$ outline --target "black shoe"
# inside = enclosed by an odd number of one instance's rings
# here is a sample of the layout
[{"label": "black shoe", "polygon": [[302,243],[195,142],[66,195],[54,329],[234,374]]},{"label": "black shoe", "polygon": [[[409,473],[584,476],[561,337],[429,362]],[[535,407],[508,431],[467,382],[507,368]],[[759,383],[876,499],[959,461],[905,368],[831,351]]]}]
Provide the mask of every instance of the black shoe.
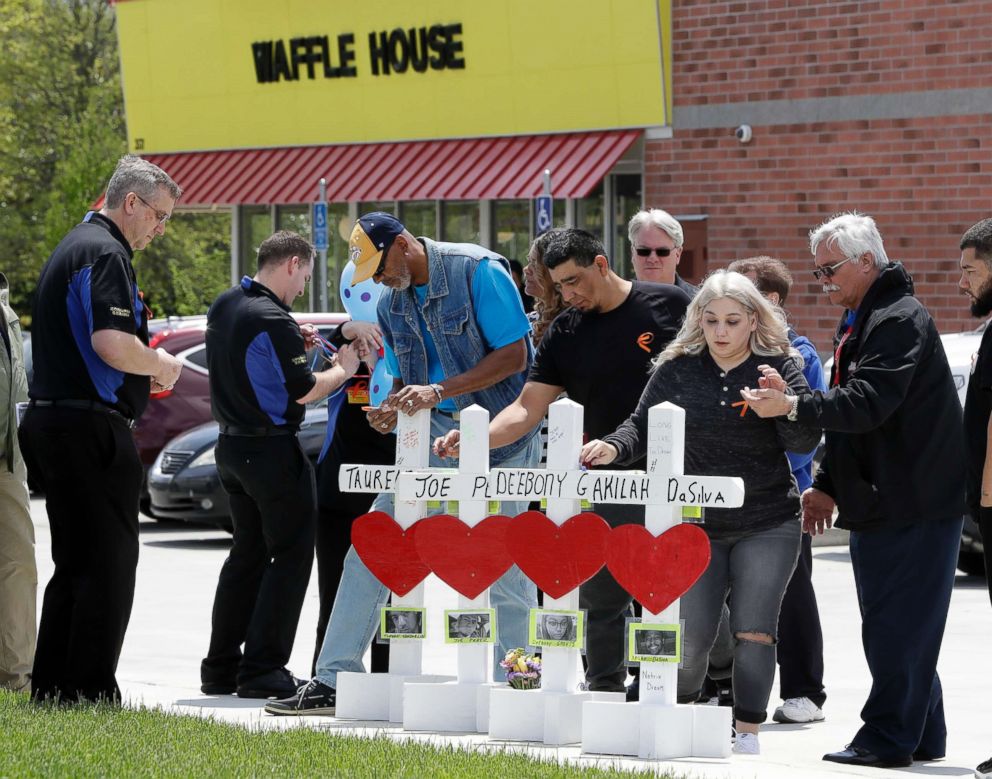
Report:
[{"label": "black shoe", "polygon": [[989,759],[978,765],[975,770],[975,776],[979,779],[987,779],[992,776],[992,758]]},{"label": "black shoe", "polygon": [[237,685],[234,681],[226,682],[203,682],[201,685],[201,692],[206,695],[230,695],[235,693],[237,689]]},{"label": "black shoe", "polygon": [[907,767],[912,765],[912,756],[884,759],[865,749],[851,744],[845,750],[824,755],[823,760],[837,763],[882,768]]},{"label": "black shoe", "polygon": [[237,693],[240,698],[247,698],[262,699],[273,698],[280,699],[295,695],[301,686],[306,685],[308,681],[294,677],[285,667],[253,678],[238,685]]},{"label": "black shoe", "polygon": [[626,689],[626,702],[639,702],[639,677],[635,677],[631,683]]},{"label": "black shoe", "polygon": [[945,756],[943,753],[939,754],[933,754],[922,750],[918,750],[913,753],[912,757],[914,761],[929,762],[943,759]]},{"label": "black shoe", "polygon": [[270,714],[294,716],[317,715],[334,716],[336,709],[336,690],[314,679],[300,689],[296,695],[280,700],[269,701],[265,706],[265,711]]}]

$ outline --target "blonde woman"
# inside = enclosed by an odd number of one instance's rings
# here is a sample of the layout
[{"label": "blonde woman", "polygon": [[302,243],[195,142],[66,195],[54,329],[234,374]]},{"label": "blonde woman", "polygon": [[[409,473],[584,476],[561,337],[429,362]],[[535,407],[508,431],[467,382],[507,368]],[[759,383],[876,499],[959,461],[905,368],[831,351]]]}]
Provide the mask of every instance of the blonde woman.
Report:
[{"label": "blonde woman", "polygon": [[614,433],[584,445],[581,460],[588,466],[630,462],[645,455],[648,408],[667,400],[686,410],[685,468],[688,474],[741,476],[745,484],[745,503],[740,509],[707,509],[703,527],[711,542],[712,560],[700,580],[682,597],[682,614],[685,621],[684,662],[679,674],[679,701],[693,702],[698,698],[706,673],[708,655],[716,637],[723,605],[730,592],[731,629],[734,635],[735,753],[758,754],[758,726],[764,721],[775,671],[775,642],[780,605],[799,553],[801,532],[799,493],[786,456],[786,450],[806,451],[817,445],[820,429],[782,419],[761,419],[741,401],[741,390],[756,384],[765,386],[764,372],[774,368],[792,393],[810,392],[801,371],[802,359],[790,344],[783,314],[757,291],[752,282],[740,274],[722,271],[710,275],[690,305],[680,333],[658,357],[635,412]]}]

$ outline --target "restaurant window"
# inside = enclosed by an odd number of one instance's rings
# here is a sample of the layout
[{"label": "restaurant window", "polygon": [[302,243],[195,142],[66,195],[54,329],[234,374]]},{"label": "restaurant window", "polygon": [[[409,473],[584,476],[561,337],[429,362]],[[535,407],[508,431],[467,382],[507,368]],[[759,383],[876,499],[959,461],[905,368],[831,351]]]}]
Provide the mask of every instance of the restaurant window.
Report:
[{"label": "restaurant window", "polygon": [[241,255],[239,259],[240,271],[239,278],[244,275],[253,276],[257,269],[257,252],[259,245],[273,233],[273,223],[271,209],[265,206],[241,206]]},{"label": "restaurant window", "polygon": [[426,236],[434,239],[437,233],[437,206],[436,201],[409,201],[400,204],[400,220],[411,234],[415,236]]},{"label": "restaurant window", "polygon": [[480,240],[480,207],[478,201],[444,201],[442,205],[442,233],[440,240],[452,242],[463,242],[479,244]]},{"label": "restaurant window", "polygon": [[340,277],[348,260],[348,243],[353,226],[352,222],[349,217],[348,206],[344,203],[328,203],[328,240],[329,246],[327,254],[327,306],[329,311],[344,311],[343,305],[340,299]]},{"label": "restaurant window", "polygon": [[282,205],[276,207],[276,229],[290,231],[302,236],[308,240],[312,238],[310,230],[310,207],[306,205]]},{"label": "restaurant window", "polygon": [[576,227],[587,230],[601,240],[604,236],[604,205],[603,183],[601,181],[587,197],[576,200]]},{"label": "restaurant window", "polygon": [[614,208],[614,218],[613,267],[620,277],[634,279],[634,273],[631,261],[631,247],[628,237],[627,224],[634,214],[641,210],[642,197],[641,188],[641,176],[636,174],[618,174],[613,176]]},{"label": "restaurant window", "polygon": [[395,215],[397,214],[397,205],[396,201],[390,200],[386,201],[377,201],[359,202],[358,211],[359,216],[373,212],[384,212]]},{"label": "restaurant window", "polygon": [[493,226],[494,242],[493,249],[508,259],[516,259],[525,265],[531,239],[530,212],[530,201],[522,200],[498,200],[493,203]]}]

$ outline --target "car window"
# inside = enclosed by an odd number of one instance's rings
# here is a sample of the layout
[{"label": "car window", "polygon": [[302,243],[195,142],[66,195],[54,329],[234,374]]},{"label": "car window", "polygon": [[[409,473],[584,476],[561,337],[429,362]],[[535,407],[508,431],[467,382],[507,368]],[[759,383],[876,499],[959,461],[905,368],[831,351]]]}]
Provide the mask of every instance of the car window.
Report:
[{"label": "car window", "polygon": [[200,346],[188,351],[183,355],[184,359],[197,366],[205,370],[207,369],[206,349],[205,346]]}]

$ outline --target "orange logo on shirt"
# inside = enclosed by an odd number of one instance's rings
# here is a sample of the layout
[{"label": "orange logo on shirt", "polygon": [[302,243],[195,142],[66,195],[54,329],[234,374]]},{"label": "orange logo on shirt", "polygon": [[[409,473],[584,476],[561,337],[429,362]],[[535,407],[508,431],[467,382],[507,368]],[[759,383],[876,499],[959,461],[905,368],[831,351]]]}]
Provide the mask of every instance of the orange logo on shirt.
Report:
[{"label": "orange logo on shirt", "polygon": [[745,400],[741,400],[730,404],[732,408],[741,407],[740,416],[744,417],[749,407],[749,403]]},{"label": "orange logo on shirt", "polygon": [[654,339],[654,334],[651,332],[646,332],[638,336],[636,343],[640,348],[649,353],[651,353],[650,345]]}]

